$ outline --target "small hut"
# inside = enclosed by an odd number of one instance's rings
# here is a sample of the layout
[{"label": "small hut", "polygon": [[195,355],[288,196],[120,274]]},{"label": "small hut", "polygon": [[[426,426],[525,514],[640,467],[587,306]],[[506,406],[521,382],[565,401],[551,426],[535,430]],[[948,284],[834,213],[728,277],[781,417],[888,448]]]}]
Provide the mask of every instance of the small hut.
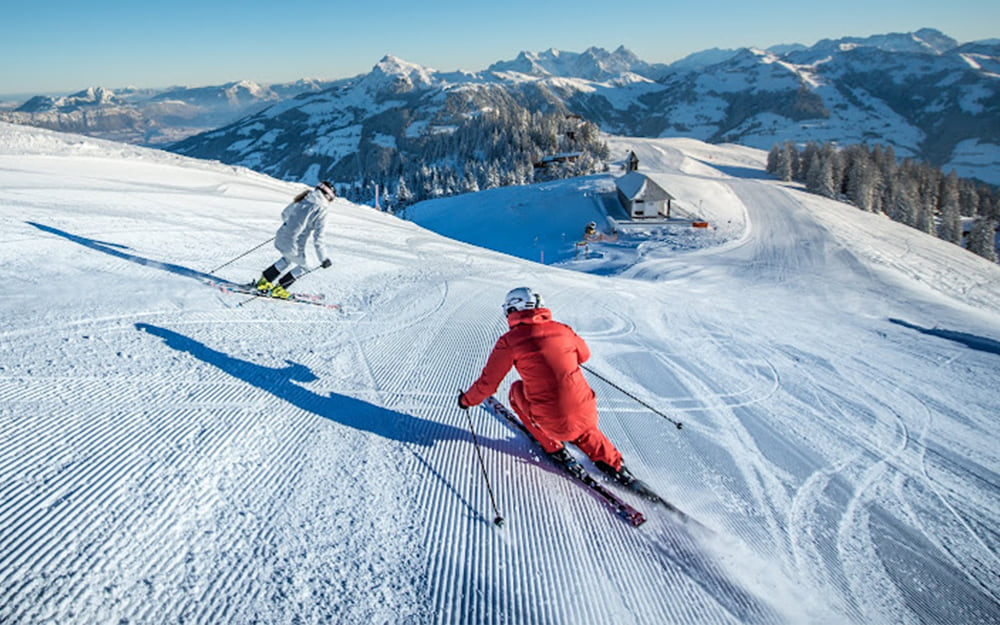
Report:
[{"label": "small hut", "polygon": [[638,158],[634,151],[630,151],[629,155],[626,160],[625,167],[626,165],[626,172],[632,172],[638,170]]},{"label": "small hut", "polygon": [[669,218],[674,197],[652,180],[637,171],[631,171],[616,179],[617,194],[620,202],[631,219],[663,217]]}]

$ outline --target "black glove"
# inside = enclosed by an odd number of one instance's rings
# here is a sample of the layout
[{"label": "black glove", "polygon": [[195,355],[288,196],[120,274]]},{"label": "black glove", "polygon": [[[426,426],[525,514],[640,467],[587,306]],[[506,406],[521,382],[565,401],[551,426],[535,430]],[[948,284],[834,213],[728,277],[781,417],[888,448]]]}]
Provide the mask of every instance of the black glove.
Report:
[{"label": "black glove", "polygon": [[325,259],[321,264],[322,269],[323,268],[328,268],[332,266],[332,261],[329,259]]},{"label": "black glove", "polygon": [[460,409],[467,410],[469,407],[469,405],[465,403],[464,398],[464,393],[460,391],[458,397],[458,405]]}]

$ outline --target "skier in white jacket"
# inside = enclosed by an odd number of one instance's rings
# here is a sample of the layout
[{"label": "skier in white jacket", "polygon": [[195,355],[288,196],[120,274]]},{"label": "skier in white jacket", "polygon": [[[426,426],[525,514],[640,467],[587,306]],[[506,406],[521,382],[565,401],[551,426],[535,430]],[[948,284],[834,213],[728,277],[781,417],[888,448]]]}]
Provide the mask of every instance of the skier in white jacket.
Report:
[{"label": "skier in white jacket", "polygon": [[324,236],[327,211],[336,195],[333,185],[326,181],[322,181],[313,190],[303,192],[282,211],[283,223],[276,233],[275,246],[282,255],[280,259],[265,270],[255,284],[257,290],[278,298],[285,299],[289,297],[288,287],[299,277],[307,272],[306,247],[309,237],[312,236],[317,257],[322,267],[327,268],[332,265],[326,251]]}]

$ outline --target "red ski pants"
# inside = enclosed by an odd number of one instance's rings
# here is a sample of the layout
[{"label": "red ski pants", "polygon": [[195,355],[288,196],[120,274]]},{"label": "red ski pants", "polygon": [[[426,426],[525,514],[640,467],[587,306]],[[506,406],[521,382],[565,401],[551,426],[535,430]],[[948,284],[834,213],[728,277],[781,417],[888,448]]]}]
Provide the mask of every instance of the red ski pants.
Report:
[{"label": "red ski pants", "polygon": [[547,453],[554,453],[563,447],[563,442],[548,431],[570,432],[571,439],[566,441],[576,446],[595,462],[601,461],[618,470],[622,463],[622,456],[606,436],[595,425],[591,426],[584,424],[580,428],[566,427],[566,422],[550,424],[549,430],[546,429],[546,420],[541,420],[532,415],[530,403],[524,395],[523,382],[519,380],[512,384],[509,395],[511,405],[525,426]]}]

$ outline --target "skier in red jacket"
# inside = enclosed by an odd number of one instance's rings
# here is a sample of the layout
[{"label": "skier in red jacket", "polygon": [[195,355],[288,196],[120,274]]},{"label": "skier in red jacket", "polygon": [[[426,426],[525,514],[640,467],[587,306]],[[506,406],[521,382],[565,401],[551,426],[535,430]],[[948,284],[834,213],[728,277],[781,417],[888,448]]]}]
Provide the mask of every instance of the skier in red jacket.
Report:
[{"label": "skier in red jacket", "polygon": [[571,442],[587,455],[602,472],[627,485],[635,480],[623,465],[621,454],[599,429],[595,394],[589,386],[579,366],[590,357],[588,345],[569,326],[552,320],[551,311],[545,307],[540,295],[526,287],[519,287],[508,292],[504,305],[510,330],[498,339],[479,378],[458,399],[459,406],[464,409],[477,405],[493,394],[512,366],[516,368],[522,379],[512,385],[509,394],[510,403],[524,425],[553,459],[563,465],[572,459],[563,443]]}]

